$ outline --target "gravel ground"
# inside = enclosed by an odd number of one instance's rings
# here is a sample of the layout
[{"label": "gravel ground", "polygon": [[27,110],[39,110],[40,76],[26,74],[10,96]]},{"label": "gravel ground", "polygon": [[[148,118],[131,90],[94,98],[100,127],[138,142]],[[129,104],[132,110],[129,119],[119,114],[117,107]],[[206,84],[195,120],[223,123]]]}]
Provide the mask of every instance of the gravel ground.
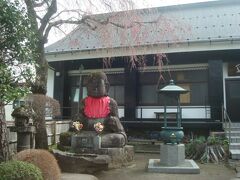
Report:
[{"label": "gravel ground", "polygon": [[146,167],[149,159],[158,159],[160,155],[158,154],[139,153],[135,154],[135,159],[134,163],[130,166],[119,169],[114,169],[107,171],[100,172],[94,175],[100,180],[162,180],[216,180],[229,180],[235,178],[236,174],[234,170],[227,167],[223,164],[214,164],[210,163],[206,164],[202,164],[198,163],[198,164],[200,168],[200,174],[168,174],[154,173],[150,173],[146,171]]}]

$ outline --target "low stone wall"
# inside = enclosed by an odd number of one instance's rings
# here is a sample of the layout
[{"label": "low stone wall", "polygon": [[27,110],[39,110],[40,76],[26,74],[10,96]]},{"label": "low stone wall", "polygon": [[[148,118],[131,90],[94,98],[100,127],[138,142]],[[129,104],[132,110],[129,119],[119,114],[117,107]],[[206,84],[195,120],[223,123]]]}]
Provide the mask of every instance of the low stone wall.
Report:
[{"label": "low stone wall", "polygon": [[[71,120],[46,120],[46,126],[48,137],[48,145],[52,145],[60,141],[59,140],[60,133],[68,131]],[[14,121],[7,121],[8,132],[9,142],[10,152],[11,154],[15,154],[17,150],[17,133],[15,132],[10,132],[10,127],[14,126]]]},{"label": "low stone wall", "polygon": [[70,122],[72,121],[70,120],[59,120],[61,121],[55,120],[46,120],[46,126],[48,137],[48,145],[57,144],[55,143],[59,142],[59,139],[60,133],[68,131]]},{"label": "low stone wall", "polygon": [[7,133],[9,141],[9,143],[10,155],[14,155],[17,151],[17,134],[16,132],[12,132],[10,131],[10,127],[14,126],[14,122],[10,121],[12,122],[7,122],[7,126],[8,130],[7,128]]}]

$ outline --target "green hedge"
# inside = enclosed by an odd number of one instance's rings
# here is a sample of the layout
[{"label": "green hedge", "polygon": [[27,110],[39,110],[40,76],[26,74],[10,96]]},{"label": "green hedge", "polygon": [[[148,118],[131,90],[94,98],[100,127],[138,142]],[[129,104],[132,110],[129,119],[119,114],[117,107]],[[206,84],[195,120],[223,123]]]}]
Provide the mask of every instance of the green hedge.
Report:
[{"label": "green hedge", "polygon": [[7,161],[9,162],[4,162],[0,164],[0,180],[43,180],[42,174],[39,168],[30,163],[19,161]]}]

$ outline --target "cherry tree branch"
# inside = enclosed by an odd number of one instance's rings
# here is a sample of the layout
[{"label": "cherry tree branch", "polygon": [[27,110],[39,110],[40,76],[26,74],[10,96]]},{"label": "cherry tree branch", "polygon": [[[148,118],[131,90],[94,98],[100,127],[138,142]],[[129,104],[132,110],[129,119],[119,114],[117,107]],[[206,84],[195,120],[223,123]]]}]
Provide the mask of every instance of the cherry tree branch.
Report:
[{"label": "cherry tree branch", "polygon": [[36,15],[36,18],[41,21],[42,19],[40,16]]},{"label": "cherry tree branch", "polygon": [[64,10],[60,12],[56,15],[51,18],[51,20],[55,19],[61,15],[61,14],[66,13],[74,13],[78,14],[79,17],[82,17],[84,13],[85,14],[87,12],[80,10],[82,9],[73,9],[71,10]]},{"label": "cherry tree branch", "polygon": [[157,19],[158,20],[146,21],[133,21],[128,25],[115,22],[111,21],[110,18],[108,18],[104,20],[99,20],[94,18],[90,16],[88,16],[88,19],[94,21],[96,23],[104,25],[111,24],[114,26],[124,29],[129,29],[133,27],[137,24],[137,25],[150,24],[155,24],[160,21]]},{"label": "cherry tree branch", "polygon": [[[48,9],[46,14],[44,16],[41,21],[41,25],[39,29],[40,34],[42,34],[43,36],[44,31],[47,26],[49,22],[51,17],[57,12],[57,0],[52,0],[51,4]],[[28,0],[24,0],[26,1]]]},{"label": "cherry tree branch", "polygon": [[[85,16],[81,19],[79,19],[73,20],[72,18],[65,20],[59,20],[49,23],[44,33],[44,41],[46,44],[50,30],[54,27],[59,28],[59,25],[64,24],[77,24],[75,25],[83,24],[87,25],[91,30],[96,30],[97,28],[97,24],[105,25],[110,24],[116,27],[118,27],[124,29],[128,29],[132,28],[137,25],[140,26],[146,24],[155,24],[159,22],[159,18],[155,19],[157,20],[147,21],[136,21],[130,22],[132,23],[128,25],[115,22],[111,21],[110,18],[104,19],[106,20],[100,20],[93,17],[95,16]],[[56,16],[61,15],[59,14],[64,12],[61,12]],[[71,11],[70,9],[69,12]],[[67,10],[66,12],[68,12]]]},{"label": "cherry tree branch", "polygon": [[46,44],[47,40],[50,30],[54,27],[60,28],[58,26],[58,25],[65,24],[85,24],[91,28],[93,30],[97,29],[96,28],[96,26],[94,26],[89,23],[87,23],[87,19],[85,16],[84,18],[77,20],[67,19],[69,20],[60,20],[50,23],[49,24],[46,29],[44,33],[44,37],[43,35],[44,41]]}]

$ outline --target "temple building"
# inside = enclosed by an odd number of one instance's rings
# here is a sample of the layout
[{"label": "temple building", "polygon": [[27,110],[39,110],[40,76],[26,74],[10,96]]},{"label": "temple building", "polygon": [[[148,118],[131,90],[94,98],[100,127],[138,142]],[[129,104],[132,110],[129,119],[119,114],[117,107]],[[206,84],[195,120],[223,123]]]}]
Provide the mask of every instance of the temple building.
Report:
[{"label": "temple building", "polygon": [[61,103],[62,111],[62,119],[70,119],[78,112],[79,101],[86,96],[86,77],[89,73],[102,70],[106,73],[110,82],[109,96],[113,97],[118,102],[120,118],[126,129],[160,130],[163,124],[161,116],[164,103],[168,103],[170,112],[176,112],[175,103],[159,94],[157,90],[167,84],[171,78],[178,85],[190,91],[186,94],[181,95],[180,100],[182,111],[182,125],[187,132],[208,132],[222,129],[222,113],[225,108],[232,122],[240,122],[240,95],[239,91],[240,87],[240,4],[238,0],[221,0],[206,2],[135,10],[127,12],[118,12],[94,15],[90,15],[86,24],[81,24],[64,38],[45,48],[46,56],[50,66],[48,77],[48,92]]}]

